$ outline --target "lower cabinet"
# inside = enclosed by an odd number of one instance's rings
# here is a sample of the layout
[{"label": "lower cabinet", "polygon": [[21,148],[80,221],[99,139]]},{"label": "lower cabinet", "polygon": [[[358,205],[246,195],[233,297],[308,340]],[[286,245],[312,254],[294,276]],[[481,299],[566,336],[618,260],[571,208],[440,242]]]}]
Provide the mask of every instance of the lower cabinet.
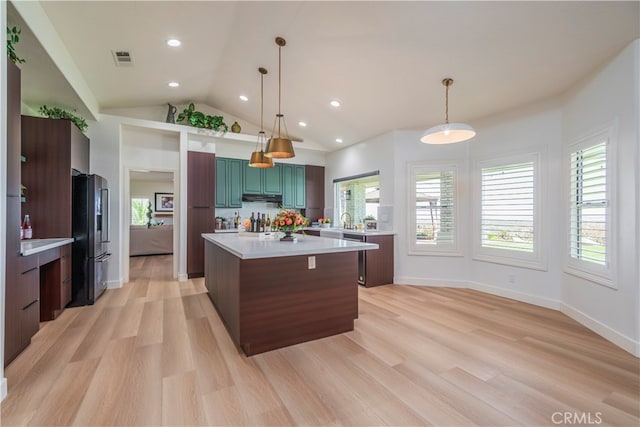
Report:
[{"label": "lower cabinet", "polygon": [[207,207],[192,207],[187,209],[187,274],[189,278],[204,277],[204,240],[201,236],[202,233],[210,233],[214,232],[215,226],[215,209]]},{"label": "lower cabinet", "polygon": [[10,283],[7,277],[5,313],[6,322],[5,333],[5,367],[30,344],[31,338],[38,331],[40,319],[39,290],[39,271],[37,254],[25,257],[18,257],[16,274]]},{"label": "lower cabinet", "polygon": [[365,255],[365,286],[370,287],[384,285],[393,283],[394,271],[394,235],[379,235],[377,236],[366,236],[365,241],[368,243],[374,243],[379,245],[379,250],[374,250],[364,251]]},{"label": "lower cabinet", "polygon": [[40,258],[40,280],[39,278],[41,300],[40,307],[40,317],[41,321],[47,321],[56,319],[71,300],[71,244],[56,249],[52,249],[43,253]]}]

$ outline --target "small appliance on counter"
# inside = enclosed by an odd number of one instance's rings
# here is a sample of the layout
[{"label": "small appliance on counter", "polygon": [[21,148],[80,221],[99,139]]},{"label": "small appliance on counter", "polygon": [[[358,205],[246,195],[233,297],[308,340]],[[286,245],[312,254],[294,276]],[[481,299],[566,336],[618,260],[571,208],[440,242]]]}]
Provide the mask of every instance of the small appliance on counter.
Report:
[{"label": "small appliance on counter", "polygon": [[113,254],[108,252],[109,234],[109,191],[106,179],[98,175],[79,174],[73,176],[72,183],[73,192],[72,227],[74,241],[72,247],[72,300],[69,306],[78,306],[94,304],[100,295],[105,292],[109,260]]}]

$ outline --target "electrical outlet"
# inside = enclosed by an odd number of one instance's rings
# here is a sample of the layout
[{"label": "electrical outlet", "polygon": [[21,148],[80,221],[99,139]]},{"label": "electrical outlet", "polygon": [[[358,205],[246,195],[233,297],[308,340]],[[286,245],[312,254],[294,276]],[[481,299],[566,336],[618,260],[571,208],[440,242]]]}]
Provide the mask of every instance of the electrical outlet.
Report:
[{"label": "electrical outlet", "polygon": [[513,284],[515,284],[516,280],[515,275],[510,274],[509,276],[508,274],[508,283]]},{"label": "electrical outlet", "polygon": [[309,256],[308,259],[308,269],[315,269],[316,267],[316,257],[314,256]]}]

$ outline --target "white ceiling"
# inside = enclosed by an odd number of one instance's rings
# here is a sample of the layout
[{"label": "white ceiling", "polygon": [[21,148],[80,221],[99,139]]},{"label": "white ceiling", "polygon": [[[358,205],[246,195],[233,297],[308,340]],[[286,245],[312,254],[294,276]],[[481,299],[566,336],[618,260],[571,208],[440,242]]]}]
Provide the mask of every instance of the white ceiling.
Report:
[{"label": "white ceiling", "polygon": [[[254,124],[259,124],[260,65],[270,70],[265,79],[265,126],[269,134],[277,108],[277,74],[278,52],[274,39],[280,35],[288,41],[282,52],[282,108],[289,131],[330,151],[396,129],[425,129],[444,121],[444,76],[456,80],[450,91],[450,120],[469,122],[562,93],[593,72],[640,35],[639,2],[257,2],[137,2],[49,1],[40,3],[87,84],[101,112],[121,108],[146,107],[195,102],[197,107],[204,103]],[[43,103],[60,105],[91,114],[45,53],[28,28],[23,28],[24,36],[16,51],[28,61],[22,65],[24,101],[36,108]],[[111,50],[130,50],[135,64],[131,67],[115,67]],[[8,22],[26,25],[13,8],[9,8]],[[180,48],[168,48],[164,42],[174,36],[184,43]],[[328,105],[331,98],[339,98],[344,104],[338,110]],[[177,90],[166,87],[172,79],[182,84]],[[244,93],[251,99],[244,104],[237,96]],[[301,119],[309,124],[305,129],[296,125]],[[335,142],[336,136],[346,141],[341,145]]]}]

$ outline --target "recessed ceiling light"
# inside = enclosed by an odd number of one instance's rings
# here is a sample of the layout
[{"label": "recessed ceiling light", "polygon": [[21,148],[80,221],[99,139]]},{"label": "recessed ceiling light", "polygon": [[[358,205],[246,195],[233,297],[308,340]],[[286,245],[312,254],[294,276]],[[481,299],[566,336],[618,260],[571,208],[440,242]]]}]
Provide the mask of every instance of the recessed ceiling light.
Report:
[{"label": "recessed ceiling light", "polygon": [[181,85],[177,82],[173,81],[168,83],[168,86],[174,88],[178,87]]},{"label": "recessed ceiling light", "polygon": [[340,107],[341,103],[341,101],[337,99],[333,99],[330,101],[330,105],[334,107]]},{"label": "recessed ceiling light", "polygon": [[241,95],[239,96],[240,100],[245,102],[248,101],[248,97],[245,95]]},{"label": "recessed ceiling light", "polygon": [[302,127],[306,127],[307,125],[307,123],[303,121],[299,121],[298,124],[298,125]]},{"label": "recessed ceiling light", "polygon": [[343,143],[343,140],[340,138],[336,138],[335,142],[336,141],[338,143]]},{"label": "recessed ceiling light", "polygon": [[177,39],[170,39],[166,42],[168,46],[173,47],[177,47],[181,45],[181,41]]}]

